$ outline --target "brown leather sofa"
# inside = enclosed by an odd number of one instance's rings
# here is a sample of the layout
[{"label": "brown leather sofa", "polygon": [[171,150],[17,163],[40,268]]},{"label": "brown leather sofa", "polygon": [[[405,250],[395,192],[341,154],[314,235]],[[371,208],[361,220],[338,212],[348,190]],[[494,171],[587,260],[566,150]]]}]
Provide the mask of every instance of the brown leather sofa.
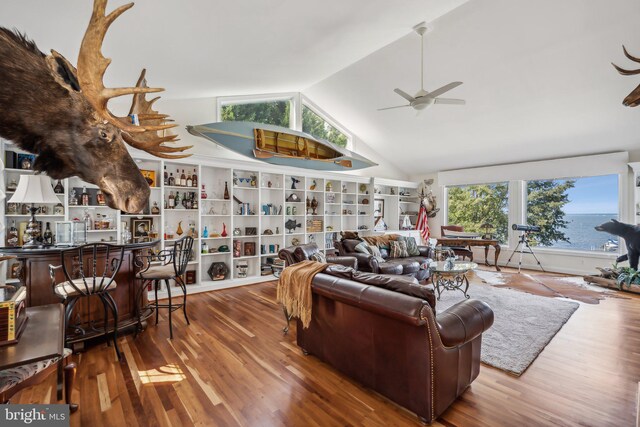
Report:
[{"label": "brown leather sofa", "polygon": [[381,248],[381,255],[385,262],[380,262],[372,255],[355,251],[355,246],[362,242],[357,239],[343,239],[334,242],[334,246],[337,250],[340,256],[354,256],[358,261],[358,269],[361,271],[384,274],[408,275],[415,277],[419,280],[426,280],[429,276],[429,270],[422,267],[432,260],[432,249],[427,246],[417,246],[420,252],[420,256],[413,256],[402,258],[391,258],[387,250]]},{"label": "brown leather sofa", "polygon": [[[294,246],[290,246],[282,249],[278,252],[278,256],[285,261],[285,266],[288,266],[309,259],[311,255],[319,251],[318,246],[314,243],[305,244]],[[352,268],[358,270],[358,262],[356,258],[351,256],[327,256],[326,258],[328,263],[337,264]]]},{"label": "brown leather sofa", "polygon": [[422,422],[431,423],[455,401],[479,374],[482,333],[493,324],[493,311],[484,303],[477,300],[464,300],[438,315],[434,315],[435,299],[431,290],[406,277],[379,275],[360,272],[339,266],[330,266],[325,272],[316,275],[312,283],[313,298],[312,319],[309,329],[303,329],[301,322],[297,321],[297,342],[306,354],[311,354],[353,379],[417,414]]}]

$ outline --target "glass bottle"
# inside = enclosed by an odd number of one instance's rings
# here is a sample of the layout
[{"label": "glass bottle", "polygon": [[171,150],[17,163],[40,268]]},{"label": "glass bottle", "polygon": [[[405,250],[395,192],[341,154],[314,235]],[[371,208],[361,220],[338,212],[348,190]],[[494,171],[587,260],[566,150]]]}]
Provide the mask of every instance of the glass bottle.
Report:
[{"label": "glass bottle", "polygon": [[164,185],[169,185],[168,182],[168,174],[166,164],[164,167],[163,179]]},{"label": "glass bottle", "polygon": [[15,220],[13,220],[11,226],[8,231],[7,234],[7,246],[11,247],[15,247],[18,246],[19,240],[19,234],[18,230],[15,226]]},{"label": "glass bottle", "polygon": [[210,253],[209,252],[208,244],[206,242],[202,242],[202,247],[201,252],[204,254]]},{"label": "glass bottle", "polygon": [[196,188],[198,188],[198,183],[197,170],[195,167],[194,170],[192,177],[192,186]]},{"label": "glass bottle", "polygon": [[175,179],[172,172],[170,175],[168,179],[168,185],[171,186],[175,186]]},{"label": "glass bottle", "polygon": [[77,206],[78,204],[78,200],[75,188],[70,191],[69,205],[72,206]]},{"label": "glass bottle", "polygon": [[54,188],[54,193],[59,194],[65,193],[64,192],[64,187],[60,180],[58,179],[56,184]]},{"label": "glass bottle", "polygon": [[168,204],[168,208],[170,209],[174,209],[175,207],[175,198],[173,192],[174,191],[171,191],[169,197]]},{"label": "glass bottle", "polygon": [[206,226],[205,225],[202,236],[204,238],[208,238],[209,236],[208,227]]},{"label": "glass bottle", "polygon": [[206,184],[202,184],[201,197],[203,200],[207,199],[208,196],[206,192],[205,185]]},{"label": "glass bottle", "polygon": [[84,211],[83,220],[86,224],[86,229],[89,230],[93,230],[93,220],[90,214],[89,213],[88,209],[85,209]]},{"label": "glass bottle", "polygon": [[179,192],[176,192],[175,201],[174,199],[175,204],[176,205],[174,205],[176,209],[180,209],[182,208],[181,201],[179,194]]},{"label": "glass bottle", "polygon": [[228,187],[228,184],[226,180],[225,182],[224,197],[223,195],[224,200],[229,200],[230,198]]},{"label": "glass bottle", "polygon": [[198,199],[195,192],[193,193],[192,194],[192,209],[198,210],[197,209],[199,208],[198,203]]},{"label": "glass bottle", "polygon": [[151,214],[156,215],[158,215],[160,212],[159,206],[158,206],[157,202],[154,201],[151,210]]},{"label": "glass bottle", "polygon": [[84,206],[88,206],[89,204],[89,194],[87,193],[86,186],[83,186],[83,190],[81,196],[81,204]]},{"label": "glass bottle", "polygon": [[101,206],[105,206],[106,204],[105,197],[101,190],[98,190],[96,196],[96,200],[98,205]]},{"label": "glass bottle", "polygon": [[43,243],[46,245],[52,245],[53,243],[53,235],[51,231],[50,225],[49,221],[48,223],[47,221],[45,230],[43,236]]},{"label": "glass bottle", "polygon": [[186,186],[186,176],[183,168],[180,178],[180,186]]},{"label": "glass bottle", "polygon": [[193,184],[191,175],[187,173],[186,184],[187,187],[192,187]]}]

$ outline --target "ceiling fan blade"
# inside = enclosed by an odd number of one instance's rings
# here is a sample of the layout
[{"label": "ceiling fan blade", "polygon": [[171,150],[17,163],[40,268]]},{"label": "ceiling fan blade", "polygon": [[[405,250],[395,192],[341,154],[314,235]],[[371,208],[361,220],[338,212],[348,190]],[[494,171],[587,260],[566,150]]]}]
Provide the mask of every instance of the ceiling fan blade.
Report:
[{"label": "ceiling fan blade", "polygon": [[460,99],[439,98],[436,98],[434,101],[435,104],[441,104],[460,105],[465,105],[467,101]]},{"label": "ceiling fan blade", "polygon": [[402,106],[397,106],[382,108],[378,109],[378,111],[380,111],[392,109],[408,107],[411,107],[411,105],[400,105]]},{"label": "ceiling fan blade", "polygon": [[457,87],[462,84],[464,83],[460,82],[452,82],[433,91],[429,93],[430,97],[434,98],[443,94]]},{"label": "ceiling fan blade", "polygon": [[395,91],[394,92],[406,99],[407,101],[412,102],[416,99],[415,98],[403,91],[397,88],[393,90]]}]

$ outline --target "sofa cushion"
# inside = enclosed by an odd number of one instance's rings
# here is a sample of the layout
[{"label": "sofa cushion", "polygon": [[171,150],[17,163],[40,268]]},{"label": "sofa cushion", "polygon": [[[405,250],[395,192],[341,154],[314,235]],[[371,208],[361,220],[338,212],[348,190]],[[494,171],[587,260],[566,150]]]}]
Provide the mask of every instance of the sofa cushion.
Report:
[{"label": "sofa cushion", "polygon": [[420,254],[416,240],[414,237],[405,237],[405,241],[407,245],[407,249],[409,256],[419,256]]},{"label": "sofa cushion", "polygon": [[393,258],[404,258],[409,256],[407,249],[407,246],[405,241],[399,240],[395,240],[397,241],[392,241],[390,242],[391,246],[390,257]]},{"label": "sofa cushion", "polygon": [[325,264],[327,263],[327,259],[326,255],[322,252],[318,251],[320,252],[313,253],[309,258],[311,260]]},{"label": "sofa cushion", "polygon": [[398,263],[392,262],[386,262],[380,265],[379,264],[379,269],[382,274],[402,275],[403,273],[403,266]]},{"label": "sofa cushion", "polygon": [[357,271],[353,273],[352,280],[367,285],[383,288],[388,290],[423,299],[428,301],[433,310],[435,307],[435,296],[433,290],[425,286],[419,284],[415,278],[407,276],[376,274]]},{"label": "sofa cushion", "polygon": [[352,252],[356,252],[355,247],[362,242],[360,240],[350,239],[345,239],[341,242],[344,248],[346,253]]},{"label": "sofa cushion", "polygon": [[357,252],[368,254],[372,254],[369,244],[363,241],[356,245],[354,249]]},{"label": "sofa cushion", "polygon": [[329,264],[327,268],[323,272],[332,276],[350,280],[354,279],[353,278],[353,274],[357,271],[353,268],[342,265],[336,264]]}]

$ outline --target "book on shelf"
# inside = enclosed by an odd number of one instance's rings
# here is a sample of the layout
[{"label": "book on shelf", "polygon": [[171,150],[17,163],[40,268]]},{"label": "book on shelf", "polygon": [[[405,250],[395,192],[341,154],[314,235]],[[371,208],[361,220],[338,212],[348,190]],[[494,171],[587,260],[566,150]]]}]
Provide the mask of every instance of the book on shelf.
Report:
[{"label": "book on shelf", "polygon": [[0,286],[0,346],[10,344],[17,342],[23,329],[24,329],[27,319],[25,307],[26,301],[26,289],[24,286],[16,287],[10,285]]}]

